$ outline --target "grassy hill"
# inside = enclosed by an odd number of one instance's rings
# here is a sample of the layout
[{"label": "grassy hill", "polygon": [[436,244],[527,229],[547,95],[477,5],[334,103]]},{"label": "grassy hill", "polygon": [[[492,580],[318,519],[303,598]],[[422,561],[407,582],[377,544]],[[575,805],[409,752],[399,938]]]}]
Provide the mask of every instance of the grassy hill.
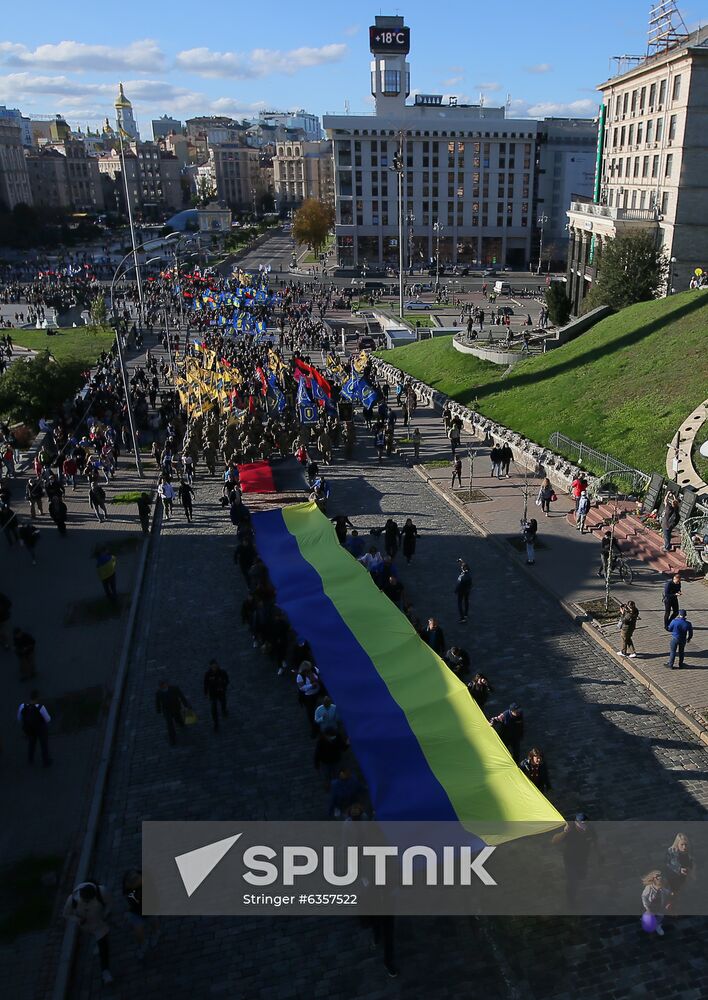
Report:
[{"label": "grassy hill", "polygon": [[504,378],[500,367],[454,350],[450,336],[378,353],[381,358],[467,405],[477,399],[479,412],[546,446],[553,431],[559,431],[648,472],[665,470],[666,446],[687,414],[706,398],[708,383],[708,292],[690,291],[665,299],[638,304],[609,317],[568,345],[521,362]]}]

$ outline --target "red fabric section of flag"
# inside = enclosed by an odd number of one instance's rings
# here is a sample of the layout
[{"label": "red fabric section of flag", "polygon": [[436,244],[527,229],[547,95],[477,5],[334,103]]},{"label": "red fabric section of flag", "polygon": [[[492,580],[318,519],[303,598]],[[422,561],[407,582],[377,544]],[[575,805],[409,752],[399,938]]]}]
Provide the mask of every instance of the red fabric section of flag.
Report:
[{"label": "red fabric section of flag", "polygon": [[314,366],[310,365],[298,358],[294,358],[297,369],[315,379],[315,380],[327,396],[331,398],[331,385],[324,377]]},{"label": "red fabric section of flag", "polygon": [[265,396],[267,393],[267,381],[264,372],[260,366],[256,366],[256,371],[259,377],[262,384],[262,394]]},{"label": "red fabric section of flag", "polygon": [[264,460],[238,465],[240,486],[242,493],[255,493],[260,494],[277,492],[270,462]]}]

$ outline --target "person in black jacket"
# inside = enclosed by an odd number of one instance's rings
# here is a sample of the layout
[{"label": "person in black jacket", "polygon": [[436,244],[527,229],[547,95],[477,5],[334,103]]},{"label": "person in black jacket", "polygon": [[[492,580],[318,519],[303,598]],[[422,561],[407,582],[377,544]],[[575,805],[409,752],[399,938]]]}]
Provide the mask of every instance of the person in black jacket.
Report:
[{"label": "person in black jacket", "polygon": [[550,782],[548,776],[548,769],[542,751],[535,746],[529,750],[527,757],[520,763],[520,768],[526,775],[529,779],[542,793],[546,793],[550,788]]},{"label": "person in black jacket", "polygon": [[519,764],[520,750],[520,744],[523,737],[524,725],[523,713],[521,709],[516,703],[512,703],[505,711],[490,719],[490,724],[495,725],[497,733],[517,764]]},{"label": "person in black jacket", "polygon": [[210,702],[214,731],[219,731],[219,716],[218,709],[220,704],[223,718],[228,717],[228,710],[226,704],[226,693],[229,682],[229,677],[227,672],[221,668],[216,660],[212,659],[204,676],[204,694],[209,698]]},{"label": "person in black jacket", "polygon": [[429,618],[426,626],[421,635],[424,640],[439,656],[444,657],[445,649],[445,643],[444,634],[442,629],[435,618]]},{"label": "person in black jacket", "polygon": [[193,512],[193,500],[195,496],[194,490],[190,482],[181,479],[177,492],[178,497],[184,510],[188,522],[192,522]]},{"label": "person in black jacket", "polygon": [[321,772],[328,789],[339,770],[339,765],[346,746],[345,742],[334,727],[328,726],[319,734],[314,755],[314,767]]},{"label": "person in black jacket", "polygon": [[459,571],[455,587],[455,593],[457,597],[459,620],[461,623],[467,621],[469,610],[469,597],[472,585],[472,580],[469,566],[462,560],[458,560],[459,567]]},{"label": "person in black jacket", "polygon": [[169,684],[164,678],[160,683],[156,695],[156,710],[158,714],[162,714],[166,721],[169,745],[176,745],[175,721],[181,728],[185,726],[182,708],[192,708],[178,686]]},{"label": "person in black jacket", "polygon": [[467,685],[470,694],[480,708],[483,709],[493,689],[486,676],[477,672],[471,681]]}]

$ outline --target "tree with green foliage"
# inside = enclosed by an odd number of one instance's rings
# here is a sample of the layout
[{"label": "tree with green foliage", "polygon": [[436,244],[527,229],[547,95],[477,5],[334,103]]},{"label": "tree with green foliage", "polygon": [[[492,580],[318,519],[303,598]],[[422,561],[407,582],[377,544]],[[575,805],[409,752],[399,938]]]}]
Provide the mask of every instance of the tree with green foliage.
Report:
[{"label": "tree with green foliage", "polygon": [[58,364],[47,349],[30,360],[17,360],[0,378],[0,415],[10,422],[36,423],[41,416],[51,416],[76,390],[81,380],[81,373],[84,366],[79,363]]},{"label": "tree with green foliage", "polygon": [[565,284],[560,281],[552,281],[545,291],[545,302],[548,309],[549,317],[552,323],[557,326],[562,326],[566,324],[570,318],[571,308],[571,303],[565,291]]},{"label": "tree with green foliage", "polygon": [[334,211],[331,206],[312,198],[304,201],[302,207],[294,214],[292,231],[293,237],[297,243],[310,245],[317,253],[324,246],[334,221]]},{"label": "tree with green foliage", "polygon": [[606,305],[618,310],[633,304],[657,298],[666,285],[668,263],[664,251],[658,245],[653,231],[644,230],[636,233],[617,236],[605,243],[598,265],[598,278],[592,289],[583,302],[582,312],[586,313],[597,306]]},{"label": "tree with green foliage", "polygon": [[94,327],[104,327],[107,323],[107,310],[104,295],[98,293],[91,302],[90,313],[91,325]]}]

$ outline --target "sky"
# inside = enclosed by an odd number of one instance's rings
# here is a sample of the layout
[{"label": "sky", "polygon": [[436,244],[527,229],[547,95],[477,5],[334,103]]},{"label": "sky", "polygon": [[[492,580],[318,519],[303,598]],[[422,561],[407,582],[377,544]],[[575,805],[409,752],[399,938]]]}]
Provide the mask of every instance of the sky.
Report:
[{"label": "sky", "polygon": [[[511,0],[498,6],[476,0],[412,0],[399,7],[313,0],[272,0],[261,6],[236,0],[211,0],[203,6],[184,0],[156,3],[132,0],[89,6],[35,0],[31,5],[8,4],[3,14],[3,39],[0,43],[0,104],[20,108],[24,114],[64,115],[71,124],[95,127],[108,115],[113,122],[118,80],[123,81],[143,138],[151,138],[150,120],[166,113],[182,120],[202,113],[256,118],[260,110],[304,108],[316,114],[370,111],[368,29],[376,14],[400,14],[411,29],[411,84],[413,92],[456,95],[460,103],[478,101],[481,93],[487,106],[509,103],[510,116],[594,116],[599,102],[595,87],[613,73],[612,56],[645,52],[649,4],[646,0],[596,0],[591,5],[544,0],[541,4]],[[691,30],[707,12],[694,3],[680,7],[685,21]]]}]

